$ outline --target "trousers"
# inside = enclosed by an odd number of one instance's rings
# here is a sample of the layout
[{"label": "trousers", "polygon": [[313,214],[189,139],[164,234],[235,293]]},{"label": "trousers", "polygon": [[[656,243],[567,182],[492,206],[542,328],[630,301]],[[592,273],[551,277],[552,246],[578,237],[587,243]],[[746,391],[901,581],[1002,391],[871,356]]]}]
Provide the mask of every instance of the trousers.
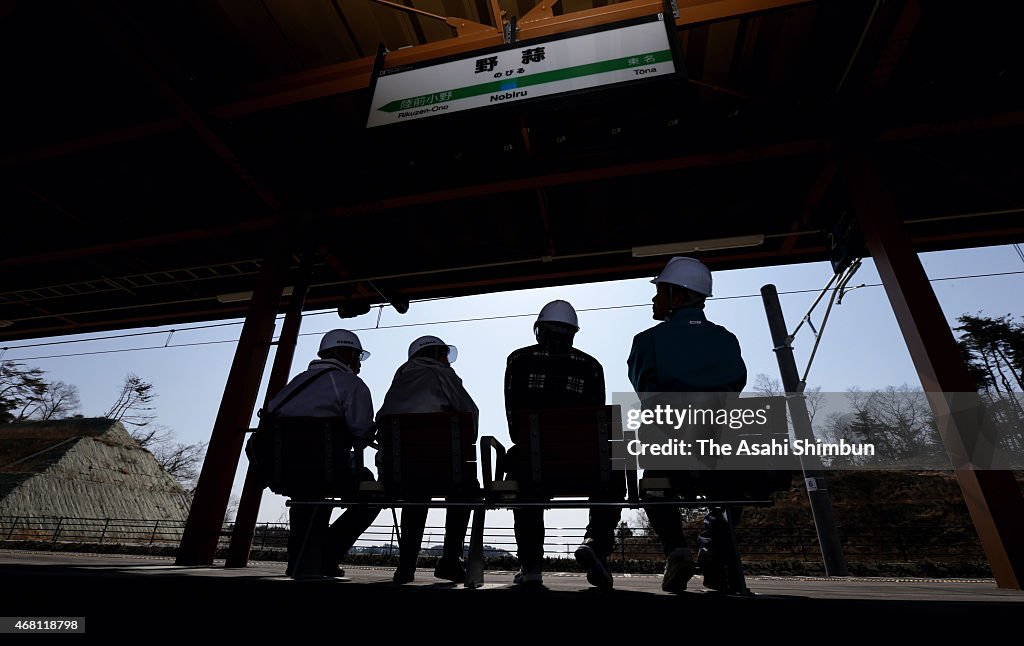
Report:
[{"label": "trousers", "polygon": [[[289,510],[288,565],[286,574],[290,576],[304,576],[330,572],[345,556],[357,540],[375,520],[381,509],[372,507],[353,507],[345,510],[339,518],[328,526],[333,508],[326,506],[291,506]],[[373,481],[374,477],[368,468],[354,474],[354,481],[365,480]],[[296,496],[291,499],[296,502],[317,501],[322,499],[316,496]]]}]

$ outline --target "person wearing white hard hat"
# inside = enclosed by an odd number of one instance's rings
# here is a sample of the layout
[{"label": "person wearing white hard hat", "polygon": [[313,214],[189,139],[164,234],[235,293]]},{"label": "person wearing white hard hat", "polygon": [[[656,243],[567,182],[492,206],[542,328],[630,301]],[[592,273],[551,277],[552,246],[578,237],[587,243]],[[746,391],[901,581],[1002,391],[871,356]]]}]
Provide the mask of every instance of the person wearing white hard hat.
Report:
[{"label": "person wearing white hard hat", "polygon": [[[398,368],[378,415],[442,412],[470,412],[475,414],[475,424],[478,417],[478,408],[451,366],[458,356],[456,347],[445,343],[437,336],[424,336],[412,341],[408,351],[408,361]],[[470,518],[470,509],[449,508],[446,512],[444,548],[434,572],[435,577],[459,583],[465,580],[465,566],[462,558],[464,541]],[[414,578],[428,511],[427,507],[407,507],[402,510],[399,563],[393,579],[395,583],[409,583]]]},{"label": "person wearing white hard hat", "polygon": [[[573,347],[574,338],[579,330],[577,314],[571,304],[563,300],[556,300],[544,305],[535,321],[533,330],[537,343],[514,351],[508,356],[505,377],[505,406],[507,411],[595,406],[604,405],[606,396],[603,368],[595,358]],[[599,587],[610,588],[613,584],[604,562],[614,546],[615,529],[621,514],[617,508],[596,507],[591,509],[584,542],[576,551],[576,558],[588,572],[588,581]],[[514,509],[515,529],[521,571],[513,578],[516,584],[541,584],[545,528],[542,508]],[[506,465],[515,465],[519,461],[514,457],[519,447],[512,446],[505,461]],[[508,477],[515,479],[516,473],[509,473]]]},{"label": "person wearing white hard hat", "polygon": [[[747,375],[738,339],[725,328],[707,320],[704,313],[706,299],[712,295],[712,278],[710,270],[698,259],[687,257],[673,257],[653,282],[657,291],[653,299],[653,318],[662,323],[635,335],[627,363],[629,379],[637,393],[705,393],[740,392],[746,384]],[[666,568],[662,583],[663,590],[676,593],[684,591],[696,568],[684,537],[680,517],[676,509],[662,506],[644,509],[652,526],[659,537],[666,557]],[[723,520],[716,509],[705,517],[706,532],[700,536],[700,557],[705,587],[720,589],[724,584],[724,569],[710,561],[710,535],[719,533]],[[688,473],[646,471],[644,476],[674,478]]]},{"label": "person wearing white hard hat", "polygon": [[[295,377],[268,403],[267,410],[281,417],[326,417],[343,419],[355,450],[361,450],[372,441],[375,431],[371,393],[366,385],[358,376],[361,364],[370,355],[363,348],[357,335],[348,330],[336,329],[326,333],[321,341],[317,359],[311,362],[306,370]],[[349,508],[331,525],[324,546],[324,576],[345,576],[338,564],[359,537],[373,522],[380,510],[375,508]],[[295,564],[294,560],[302,543],[304,528],[310,525],[310,514],[317,514],[317,522],[328,523],[331,513],[329,508],[313,510],[300,506],[292,506],[289,510],[291,527],[288,546],[289,564],[287,573],[291,575]],[[372,473],[365,469],[354,470],[354,456],[349,462],[353,466],[352,481],[374,480]]]}]

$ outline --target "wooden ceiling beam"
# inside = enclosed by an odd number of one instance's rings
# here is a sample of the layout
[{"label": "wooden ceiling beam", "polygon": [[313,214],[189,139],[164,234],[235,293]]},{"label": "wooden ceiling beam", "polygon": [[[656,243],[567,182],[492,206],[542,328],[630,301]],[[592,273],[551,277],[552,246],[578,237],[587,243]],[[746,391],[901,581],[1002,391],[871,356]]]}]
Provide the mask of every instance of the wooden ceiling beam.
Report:
[{"label": "wooden ceiling beam", "polygon": [[887,41],[880,53],[868,80],[867,85],[870,90],[877,91],[884,88],[895,71],[919,23],[922,14],[919,0],[905,0]]},{"label": "wooden ceiling beam", "polygon": [[[167,59],[152,50],[152,45],[140,42],[133,26],[116,17],[108,17],[97,12],[83,13],[83,18],[90,21],[128,65],[136,69],[153,89],[195,133],[218,158],[269,208],[275,211],[280,208],[280,203],[273,193],[248,171],[232,148],[217,134],[205,115],[198,109],[192,106],[166,79],[160,67],[153,59]],[[164,67],[171,65],[165,62]]]},{"label": "wooden ceiling beam", "polygon": [[817,0],[716,0],[718,1],[695,4],[680,2],[680,16],[676,21],[677,27],[684,28],[747,16],[751,16],[811,4],[818,4]]},{"label": "wooden ceiling beam", "polygon": [[806,154],[826,153],[831,150],[832,140],[825,138],[792,141],[731,151],[719,151],[672,158],[536,176],[403,196],[328,209],[328,217],[341,218],[439,202],[472,198],[504,193],[656,173],[696,168],[752,162],[774,158]]},{"label": "wooden ceiling beam", "polygon": [[124,240],[95,245],[42,252],[16,257],[0,258],[0,267],[10,267],[49,263],[127,251],[132,251],[171,246],[193,241],[231,237],[272,229],[279,222],[274,218],[266,217],[247,220],[235,224],[203,229],[195,229],[131,240]]},{"label": "wooden ceiling beam", "polygon": [[[146,314],[125,317],[100,323],[86,322],[72,323],[65,320],[65,324],[34,328],[29,331],[0,330],[0,340],[12,341],[24,338],[50,336],[75,332],[98,331],[143,326],[155,326],[179,323],[190,323],[208,320],[220,320],[243,314],[247,304],[242,304],[189,310],[172,313]],[[581,282],[590,279],[600,280],[602,276],[614,278],[616,273],[622,274],[624,267],[615,265],[559,272],[528,273],[523,275],[496,277],[488,279],[443,283],[402,289],[405,294],[435,295],[439,293],[468,290],[473,293],[486,291],[490,287],[506,286],[512,284],[522,288],[536,287],[540,284]],[[1024,226],[983,231],[911,236],[915,247],[924,247],[937,242],[945,243],[958,240],[990,241],[1024,240]],[[739,262],[778,259],[776,251],[743,252],[707,258],[706,262],[713,267]],[[794,261],[806,262],[826,258],[823,245],[795,250],[789,258]],[[307,310],[335,304],[340,300],[335,294],[306,299],[305,306]],[[664,265],[662,260],[629,266],[629,272],[646,270],[653,274]],[[63,314],[54,313],[53,318],[60,320]]]},{"label": "wooden ceiling beam", "polygon": [[[368,89],[375,57],[369,56],[360,59],[283,76],[256,83],[242,90],[247,98],[211,107],[204,111],[212,118],[227,119]],[[0,158],[0,168],[61,156],[171,131],[186,124],[193,125],[192,116],[186,112],[187,118],[179,111],[179,117],[119,129],[37,149],[27,150]],[[659,0],[633,0],[528,23],[519,31],[522,38],[534,38],[549,33],[580,27],[582,23],[599,24],[623,19],[631,13],[642,15],[658,10]],[[676,23],[680,28],[731,19],[750,13],[760,13],[814,3],[808,0],[718,0],[713,2],[682,8]],[[470,52],[504,43],[500,32],[480,32],[392,52],[388,56],[389,65],[400,65]]]},{"label": "wooden ceiling beam", "polygon": [[793,233],[784,239],[777,254],[781,256],[789,255],[793,250],[799,238],[798,232],[804,230],[830,187],[837,173],[837,164],[834,159],[829,159],[825,163],[813,183],[801,209],[801,214],[793,223],[791,229]]},{"label": "wooden ceiling beam", "polygon": [[[802,154],[830,153],[834,144],[830,139],[821,138],[795,141],[735,151],[706,153],[654,161],[621,165],[512,180],[446,190],[429,192],[328,209],[327,216],[337,218],[350,217],[393,209],[523,190],[691,168],[749,162]],[[266,230],[277,224],[275,218],[263,217],[214,228],[189,230],[144,238],[62,250],[50,251],[0,259],[0,267],[23,266],[132,250],[162,247],[188,241],[226,237]],[[1024,127],[1024,111],[998,114],[983,118],[909,125],[883,130],[876,141],[889,143],[963,134],[1007,127]]]},{"label": "wooden ceiling beam", "polygon": [[45,146],[0,157],[0,169],[5,169],[32,162],[61,157],[120,143],[144,138],[178,130],[186,123],[181,117],[174,117],[79,138],[58,144]]}]

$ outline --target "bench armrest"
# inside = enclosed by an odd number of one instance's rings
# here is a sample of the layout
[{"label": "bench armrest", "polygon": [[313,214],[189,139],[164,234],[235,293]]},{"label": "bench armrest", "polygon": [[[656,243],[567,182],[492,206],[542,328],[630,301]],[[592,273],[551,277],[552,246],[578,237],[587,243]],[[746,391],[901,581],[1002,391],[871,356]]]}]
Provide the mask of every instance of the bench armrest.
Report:
[{"label": "bench armrest", "polygon": [[[482,436],[480,439],[480,454],[482,467],[483,483],[485,492],[491,491],[493,482],[504,478],[504,461],[506,453],[505,447],[493,436]],[[496,456],[493,474],[492,467],[491,449],[495,450]]]},{"label": "bench armrest", "polygon": [[638,483],[638,471],[635,469],[629,470],[627,469],[625,474],[627,491],[627,501],[636,503],[640,501],[640,495]]},{"label": "bench armrest", "polygon": [[375,451],[380,451],[380,446],[375,440],[371,440],[370,442],[360,448],[353,448],[354,458],[354,465],[356,469],[362,469],[366,466],[365,461],[365,453],[366,449],[371,449]]}]

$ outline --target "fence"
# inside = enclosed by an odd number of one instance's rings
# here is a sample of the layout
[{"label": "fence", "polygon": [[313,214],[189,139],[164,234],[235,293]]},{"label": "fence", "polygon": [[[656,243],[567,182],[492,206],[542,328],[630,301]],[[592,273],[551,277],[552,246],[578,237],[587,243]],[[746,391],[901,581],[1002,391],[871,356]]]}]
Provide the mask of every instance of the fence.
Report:
[{"label": "fence", "polygon": [[[0,542],[30,541],[37,544],[130,545],[176,547],[180,542],[185,522],[169,520],[109,519],[33,516],[0,516]],[[847,561],[878,561],[907,562],[921,560],[940,562],[984,560],[973,526],[907,526],[841,527],[840,532]],[[741,527],[737,531],[737,542],[746,561],[821,561],[821,556],[813,527]],[[614,561],[660,561],[664,557],[656,538],[640,527],[620,526]],[[397,554],[397,529],[391,523],[373,525],[357,542],[353,552],[389,556]],[[585,527],[547,527],[545,539],[546,556],[571,558],[573,550],[583,538]],[[287,550],[288,525],[284,523],[265,523],[257,526],[253,541],[253,550]],[[517,549],[512,527],[490,527],[485,530],[485,556],[513,555]],[[444,526],[428,526],[424,533],[422,555],[436,555],[443,540]],[[229,542],[232,524],[224,524],[219,544],[225,548]]]}]

